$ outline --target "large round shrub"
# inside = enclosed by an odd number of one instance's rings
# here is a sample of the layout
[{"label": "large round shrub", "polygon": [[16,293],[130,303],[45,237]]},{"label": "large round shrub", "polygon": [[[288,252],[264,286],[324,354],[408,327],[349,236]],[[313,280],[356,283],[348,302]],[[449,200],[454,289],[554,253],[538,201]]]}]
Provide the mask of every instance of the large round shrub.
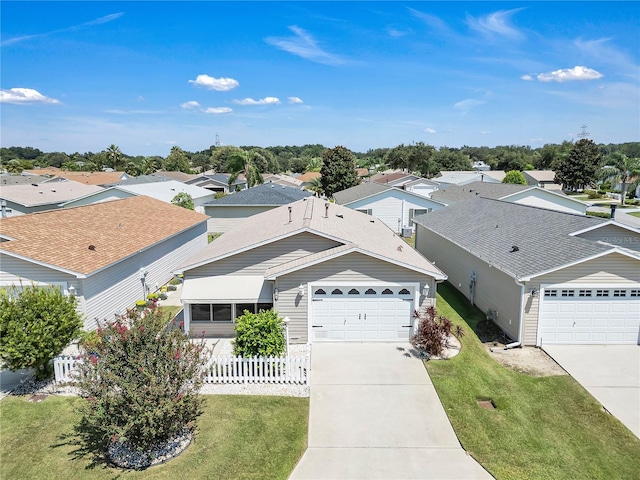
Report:
[{"label": "large round shrub", "polygon": [[234,355],[243,357],[260,356],[283,356],[286,351],[286,341],[284,335],[284,326],[282,320],[273,309],[269,310],[262,310],[258,313],[252,313],[246,310],[243,315],[237,318],[235,328],[235,340],[233,341]]},{"label": "large round shrub", "polygon": [[129,447],[140,452],[149,452],[158,446],[195,430],[197,417],[202,413],[202,399],[198,394],[203,382],[203,367],[207,357],[203,341],[194,342],[182,330],[169,327],[169,316],[154,306],[143,311],[129,310],[124,319],[101,326],[94,337],[82,345],[83,364],[80,368],[77,385],[85,401],[82,407],[82,427],[95,433],[107,444],[117,442],[126,442]]}]

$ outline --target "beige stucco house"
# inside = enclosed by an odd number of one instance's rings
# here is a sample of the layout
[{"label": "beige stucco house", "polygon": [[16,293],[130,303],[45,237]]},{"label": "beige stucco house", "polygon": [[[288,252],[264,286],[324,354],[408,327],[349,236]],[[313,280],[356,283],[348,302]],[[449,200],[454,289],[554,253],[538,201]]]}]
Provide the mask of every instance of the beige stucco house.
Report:
[{"label": "beige stucco house", "polygon": [[413,311],[435,303],[436,282],[446,280],[446,275],[379,220],[342,206],[314,197],[309,197],[253,216],[229,230],[187,261],[176,271],[184,274],[182,299],[185,309],[185,327],[197,334],[216,336],[233,336],[233,321],[245,310],[256,311],[273,307],[282,317],[288,317],[291,342],[296,343],[331,341],[388,341],[409,340],[413,325]]},{"label": "beige stucco house", "polygon": [[460,202],[440,211],[416,218],[416,248],[447,274],[449,281],[482,310],[514,341],[526,345],[567,344],[640,344],[640,231],[611,221],[582,215],[560,212],[484,198],[476,198],[469,202]]}]

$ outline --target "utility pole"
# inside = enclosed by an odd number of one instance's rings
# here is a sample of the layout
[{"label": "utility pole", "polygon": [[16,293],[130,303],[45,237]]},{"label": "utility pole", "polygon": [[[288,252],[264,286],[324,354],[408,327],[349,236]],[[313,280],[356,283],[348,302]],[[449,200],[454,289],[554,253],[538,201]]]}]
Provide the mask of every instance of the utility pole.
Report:
[{"label": "utility pole", "polygon": [[578,133],[577,136],[581,139],[586,138],[590,135],[588,131],[587,133],[587,125],[585,124],[581,126],[581,133]]}]

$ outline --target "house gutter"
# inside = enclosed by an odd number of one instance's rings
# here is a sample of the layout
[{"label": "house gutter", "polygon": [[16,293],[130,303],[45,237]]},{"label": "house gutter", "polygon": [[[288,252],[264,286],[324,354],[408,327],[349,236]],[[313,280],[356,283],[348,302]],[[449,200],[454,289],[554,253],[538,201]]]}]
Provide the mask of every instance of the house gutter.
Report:
[{"label": "house gutter", "polygon": [[524,317],[524,306],[525,284],[521,283],[516,277],[515,282],[521,289],[520,300],[519,323],[518,336],[517,341],[511,343],[505,346],[505,350],[513,348],[521,347],[522,341],[522,337]]}]

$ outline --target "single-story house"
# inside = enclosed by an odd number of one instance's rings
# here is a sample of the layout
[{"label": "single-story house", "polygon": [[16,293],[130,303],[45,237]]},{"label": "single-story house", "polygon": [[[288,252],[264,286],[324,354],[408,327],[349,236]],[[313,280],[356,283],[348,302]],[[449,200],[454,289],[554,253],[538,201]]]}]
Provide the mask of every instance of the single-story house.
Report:
[{"label": "single-story house", "polygon": [[304,182],[298,179],[288,175],[278,174],[267,174],[262,174],[264,183],[271,183],[300,189],[304,189]]},{"label": "single-story house", "polygon": [[555,182],[555,172],[551,170],[528,170],[524,171],[521,171],[528,185],[534,186],[547,189],[558,191],[562,191],[562,185]]},{"label": "single-story house", "polygon": [[401,187],[405,190],[425,197],[431,197],[433,192],[435,192],[439,187],[438,183],[428,179],[424,178],[419,178],[412,181],[406,183]]},{"label": "single-story house", "polygon": [[586,214],[588,204],[559,192],[538,187],[525,185],[481,182],[473,182],[465,185],[450,185],[432,193],[431,198],[440,202],[450,205],[458,202],[471,200],[477,196],[537,207],[572,213]]},{"label": "single-story house", "polygon": [[215,193],[211,190],[194,185],[187,184],[174,180],[158,182],[129,185],[118,185],[117,189],[137,195],[145,195],[169,203],[173,200],[176,195],[180,193],[186,193],[190,195],[194,203],[194,207],[197,212],[204,213],[204,205],[215,199]]},{"label": "single-story house", "polygon": [[253,216],[226,232],[184,263],[176,272],[184,275],[182,299],[185,309],[185,327],[196,335],[233,336],[234,320],[246,310],[253,312],[273,307],[281,317],[289,318],[289,330],[292,343],[306,343],[326,341],[389,341],[408,340],[413,329],[413,311],[435,304],[436,283],[446,279],[446,275],[380,221],[347,208],[312,196]]},{"label": "single-story house", "polygon": [[71,181],[75,181],[87,185],[105,186],[123,180],[129,179],[134,177],[125,172],[107,171],[94,172],[78,171],[70,171],[64,170],[54,167],[44,167],[46,168],[39,169],[27,170],[27,173],[52,177],[61,177]]},{"label": "single-story house", "polygon": [[402,189],[385,185],[375,182],[365,183],[334,193],[333,197],[336,203],[377,218],[397,233],[402,233],[407,230],[412,234],[414,227],[412,221],[413,217],[446,207],[446,204]]},{"label": "single-story house", "polygon": [[41,183],[9,185],[3,186],[0,190],[0,200],[2,201],[3,215],[7,217],[21,215],[55,209],[58,209],[60,204],[93,193],[98,192],[103,190],[103,188],[95,185],[88,185],[73,181],[60,181],[58,182],[45,182]]},{"label": "single-story house", "polygon": [[416,248],[447,274],[450,282],[483,311],[515,342],[525,345],[568,344],[640,344],[640,231],[613,221],[478,197],[468,202],[460,202],[440,211],[416,218]]},{"label": "single-story house", "polygon": [[479,171],[444,171],[440,172],[439,176],[432,179],[433,181],[438,183],[441,189],[451,185],[465,185],[474,182],[501,183],[506,175],[504,171],[499,170]]},{"label": "single-story house", "polygon": [[17,185],[39,183],[46,181],[48,178],[40,175],[20,174],[0,173],[0,184],[2,187],[10,185]]},{"label": "single-story house", "polygon": [[282,205],[288,204],[313,195],[311,192],[272,183],[267,183],[216,199],[204,205],[204,213],[209,216],[208,229],[209,233],[221,233],[225,232],[247,218]]},{"label": "single-story house", "polygon": [[60,208],[70,208],[102,202],[137,196],[137,194],[123,190],[117,187],[108,187],[101,190],[60,204]]},{"label": "single-story house", "polygon": [[375,175],[371,177],[373,181],[384,185],[389,186],[397,187],[402,189],[405,184],[422,178],[418,176],[400,171],[386,171]]},{"label": "single-story house", "polygon": [[230,175],[223,173],[215,173],[213,174],[206,174],[200,175],[195,178],[186,181],[185,183],[189,185],[194,185],[211,191],[215,193],[225,193],[227,194],[243,190],[247,188],[247,184],[245,179],[239,176],[230,186],[229,183]]},{"label": "single-story house", "polygon": [[174,269],[207,245],[206,216],[143,195],[84,206],[0,219],[0,286],[27,284],[54,285],[77,297],[79,309],[84,314],[86,331],[96,329],[98,321],[112,320],[172,278]]}]

